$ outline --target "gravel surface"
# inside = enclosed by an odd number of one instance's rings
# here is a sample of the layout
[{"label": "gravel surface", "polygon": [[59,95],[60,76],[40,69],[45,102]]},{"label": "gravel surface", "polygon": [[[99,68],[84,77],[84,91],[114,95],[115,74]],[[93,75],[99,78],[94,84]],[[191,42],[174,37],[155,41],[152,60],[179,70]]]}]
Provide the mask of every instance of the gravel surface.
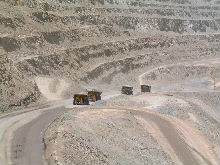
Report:
[{"label": "gravel surface", "polygon": [[[62,164],[115,164],[169,164],[181,162],[185,164],[201,164],[202,161],[205,164],[211,164],[219,161],[217,157],[219,140],[217,136],[219,129],[219,123],[208,113],[204,110],[198,102],[191,102],[183,93],[180,97],[176,94],[139,94],[132,96],[121,95],[104,101],[99,101],[94,104],[89,109],[81,109],[70,111],[56,120],[46,131],[45,141],[47,146],[47,158],[51,165],[56,161]],[[184,134],[181,130],[182,126],[173,130],[170,128],[175,127],[180,124],[172,123],[177,119],[189,126],[186,130],[193,134],[181,137],[185,140],[189,138],[196,143],[196,138],[199,144],[190,146],[198,152],[192,154],[197,156],[184,160],[184,149],[178,138],[175,140],[171,140],[175,136],[175,130],[178,129]],[[128,107],[135,109],[139,109],[143,108],[157,114],[161,114],[166,117],[171,117],[171,125],[169,126],[167,119],[163,124],[163,120],[156,117],[151,118],[149,113],[144,119],[145,114],[141,112],[141,120],[135,117],[134,112],[122,109]],[[216,158],[209,158],[203,155],[209,152]],[[199,148],[204,145],[208,145],[206,149]],[[210,99],[214,102],[217,97]],[[195,93],[193,96],[197,98]],[[195,130],[187,130],[191,128]],[[205,142],[201,142],[203,138]],[[200,152],[200,156],[196,155]],[[157,126],[154,126],[155,121]],[[159,134],[160,130],[163,133]],[[161,136],[166,138],[160,138]],[[167,127],[162,126],[167,125]],[[148,128],[146,132],[146,127]]]}]

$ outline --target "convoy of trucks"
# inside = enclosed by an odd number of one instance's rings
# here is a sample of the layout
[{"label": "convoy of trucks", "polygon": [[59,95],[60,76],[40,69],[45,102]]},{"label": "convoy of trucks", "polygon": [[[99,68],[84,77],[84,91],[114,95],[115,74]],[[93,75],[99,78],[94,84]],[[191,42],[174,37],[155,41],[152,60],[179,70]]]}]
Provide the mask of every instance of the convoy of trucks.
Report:
[{"label": "convoy of trucks", "polygon": [[[73,104],[76,105],[89,105],[89,102],[95,102],[101,100],[101,96],[102,92],[94,89],[92,90],[88,90],[87,93],[74,94],[73,100]],[[121,94],[128,95],[133,95],[133,87],[131,86],[125,85],[127,86],[122,86],[121,90]],[[147,85],[141,85],[141,92],[151,92],[151,86]]]}]

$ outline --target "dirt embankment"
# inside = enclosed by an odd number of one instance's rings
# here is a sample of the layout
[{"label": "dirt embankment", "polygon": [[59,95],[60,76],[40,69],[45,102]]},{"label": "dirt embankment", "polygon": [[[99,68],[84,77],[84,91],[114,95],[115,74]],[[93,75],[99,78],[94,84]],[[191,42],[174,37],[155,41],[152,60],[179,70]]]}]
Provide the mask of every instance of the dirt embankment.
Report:
[{"label": "dirt embankment", "polygon": [[[67,112],[67,113],[59,118],[50,126],[46,132],[45,141],[47,146],[46,157],[50,164],[57,162],[61,164],[69,164],[77,162],[79,164],[87,164],[91,163],[100,164],[187,164],[219,164],[218,153],[218,141],[215,136],[218,130],[218,124],[215,120],[210,118],[204,125],[203,121],[210,115],[198,109],[190,110],[196,108],[188,102],[182,99],[160,94],[147,94],[145,95],[138,95],[130,97],[122,96],[98,103],[95,105],[109,105],[102,107],[90,107]],[[181,109],[178,113],[174,111],[173,113],[167,111],[165,104],[176,109]],[[209,134],[207,129],[212,130],[215,135],[213,136]],[[206,125],[206,129],[199,129]],[[201,111],[198,114],[194,111]]]},{"label": "dirt embankment", "polygon": [[[166,94],[158,93],[138,94],[131,96],[119,96],[111,98],[107,97],[108,100],[104,100],[97,102],[91,107],[87,107],[68,111],[54,122],[50,126],[46,133],[45,139],[46,145],[46,157],[50,164],[72,164],[76,162],[80,164],[158,164],[218,164],[218,149],[219,120],[215,117],[218,112],[219,101],[219,96],[217,92],[202,93],[195,92],[191,93],[177,92]],[[29,144],[33,142],[30,132],[26,129],[33,126],[40,133],[42,128],[46,126],[40,122],[42,120],[46,122],[47,117],[44,115],[39,120],[35,121],[42,126],[40,128],[32,122],[21,129],[28,134]],[[25,150],[16,157],[16,161],[29,160],[31,154],[26,154]],[[30,145],[26,145],[22,139],[25,135],[21,135],[18,129],[17,134],[18,144],[22,143],[25,148],[30,149]],[[52,109],[49,116],[56,115]],[[17,143],[14,144],[12,150],[16,149]],[[63,109],[58,108],[59,112],[63,113]],[[115,93],[115,91],[108,91],[110,94]],[[73,103],[70,99],[68,105]],[[58,105],[65,102],[55,103]],[[37,158],[32,160],[40,161]],[[37,146],[35,150],[40,150]],[[2,122],[7,122],[7,119]],[[22,123],[26,120],[21,120]],[[28,118],[28,121],[32,120]]]},{"label": "dirt embankment", "polygon": [[0,55],[0,114],[2,111],[6,111],[9,107],[13,107],[18,106],[31,104],[29,103],[34,102],[39,98],[40,93],[37,86],[35,82],[30,80],[25,77],[18,71],[13,66],[13,62],[9,59],[7,55]]},{"label": "dirt embankment", "polygon": [[[13,63],[12,67],[22,75],[20,77],[33,81],[40,77],[43,79],[61,79],[72,83],[69,84],[77,88],[77,84],[90,85],[100,83],[115,86],[120,86],[125,83],[129,82],[133,85],[139,85],[138,76],[153,68],[165,65],[181,62],[190,62],[195,60],[215,58],[219,55],[219,37],[220,27],[219,18],[220,14],[219,6],[215,0],[211,2],[217,6],[210,5],[210,1],[204,0],[198,5],[196,0],[192,2],[187,0],[177,1],[154,1],[116,0],[112,1],[106,0],[66,1],[52,0],[54,1],[28,0],[4,0],[0,2],[0,54],[3,51]],[[37,99],[37,93],[33,93],[33,99],[29,99],[29,90],[24,95],[27,100],[33,101]],[[12,89],[12,93],[22,93],[24,87],[15,89],[17,90]],[[47,92],[41,95],[51,98],[51,91]],[[32,85],[27,82],[27,86],[33,91]],[[17,97],[18,102],[22,101],[23,95],[21,99]],[[55,99],[59,98],[58,93],[56,93]],[[20,80],[15,83],[20,83]]]}]

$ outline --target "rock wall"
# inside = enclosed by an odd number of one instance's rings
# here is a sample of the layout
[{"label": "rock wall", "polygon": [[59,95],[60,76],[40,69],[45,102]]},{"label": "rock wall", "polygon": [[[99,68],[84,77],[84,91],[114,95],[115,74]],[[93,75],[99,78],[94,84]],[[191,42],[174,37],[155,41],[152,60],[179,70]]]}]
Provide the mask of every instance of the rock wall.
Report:
[{"label": "rock wall", "polygon": [[158,0],[88,0],[84,1],[74,0],[50,0],[44,1],[36,0],[32,1],[26,0],[9,0],[11,1],[0,0],[0,47],[5,53],[8,59],[13,64],[8,68],[15,70],[25,78],[32,82],[39,77],[43,77],[53,79],[65,79],[65,81],[71,81],[72,85],[80,84],[84,85],[101,84],[106,83],[113,86],[120,86],[125,83],[129,83],[135,85],[139,85],[138,79],[139,75],[150,69],[163,65],[217,58],[220,56],[220,8],[218,0],[195,0],[191,1],[187,0],[168,0],[164,1]]},{"label": "rock wall", "polygon": [[22,74],[13,67],[13,62],[8,59],[7,55],[1,55],[0,58],[0,111],[5,111],[10,107],[26,105],[36,101],[39,98],[40,94],[37,85],[33,82],[24,77]]}]

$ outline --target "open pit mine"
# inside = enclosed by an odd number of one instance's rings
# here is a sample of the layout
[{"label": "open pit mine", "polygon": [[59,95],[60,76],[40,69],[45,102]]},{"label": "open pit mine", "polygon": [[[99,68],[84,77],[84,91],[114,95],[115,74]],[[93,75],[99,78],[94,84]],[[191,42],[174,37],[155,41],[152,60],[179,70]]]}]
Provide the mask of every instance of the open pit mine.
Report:
[{"label": "open pit mine", "polygon": [[86,165],[91,164],[106,165],[220,165],[220,0],[0,0],[0,165],[54,165]]}]

